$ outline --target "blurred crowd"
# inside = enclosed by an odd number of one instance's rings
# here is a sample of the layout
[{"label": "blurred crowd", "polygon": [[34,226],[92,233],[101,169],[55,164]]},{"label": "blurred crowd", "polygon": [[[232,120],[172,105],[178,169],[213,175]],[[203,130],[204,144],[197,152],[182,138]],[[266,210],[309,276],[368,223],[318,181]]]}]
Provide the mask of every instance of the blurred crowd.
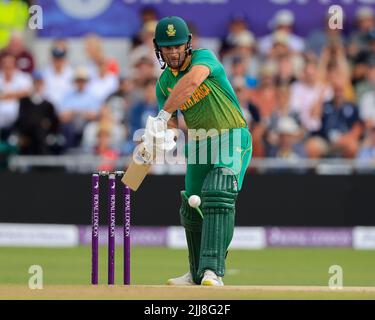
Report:
[{"label": "blurred crowd", "polygon": [[[355,26],[350,30],[329,29],[327,16],[320,30],[313,30],[305,39],[295,34],[293,13],[287,10],[277,11],[270,24],[273,30],[267,35],[256,39],[251,29],[251,23],[243,15],[234,15],[228,24],[228,31],[216,53],[225,67],[253,136],[254,148],[254,157],[271,157],[303,159],[336,158],[362,159],[375,160],[375,13],[373,7],[360,7],[355,14]],[[151,8],[146,8],[141,12],[142,26],[137,35],[132,41],[132,49],[125,58],[130,64],[125,73],[121,68],[121,62],[107,55],[101,38],[94,34],[88,35],[83,39],[87,64],[73,67],[69,57],[69,41],[57,38],[50,47],[50,63],[36,70],[36,58],[25,44],[23,31],[13,31],[0,51],[0,154],[29,154],[33,155],[83,153],[100,155],[111,161],[122,155],[130,154],[134,146],[132,139],[135,130],[144,127],[148,115],[155,116],[158,110],[155,92],[156,81],[162,70],[155,56],[152,39],[158,17],[157,12]],[[204,48],[205,44],[194,25],[190,24],[194,48]],[[180,125],[186,130],[181,114]]]}]

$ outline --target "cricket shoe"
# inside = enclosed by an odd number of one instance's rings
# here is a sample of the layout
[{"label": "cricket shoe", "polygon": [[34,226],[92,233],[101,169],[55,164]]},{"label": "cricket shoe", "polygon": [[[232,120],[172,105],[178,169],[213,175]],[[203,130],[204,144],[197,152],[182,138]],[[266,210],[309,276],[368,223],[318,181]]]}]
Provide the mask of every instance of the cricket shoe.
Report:
[{"label": "cricket shoe", "polygon": [[203,280],[202,278],[201,285],[206,286],[224,286],[224,284],[222,280],[222,277],[217,276],[214,272],[210,270],[206,270],[204,273]]},{"label": "cricket shoe", "polygon": [[174,278],[167,280],[167,285],[184,286],[196,285],[193,280],[190,272],[189,272],[184,275],[180,277]]}]

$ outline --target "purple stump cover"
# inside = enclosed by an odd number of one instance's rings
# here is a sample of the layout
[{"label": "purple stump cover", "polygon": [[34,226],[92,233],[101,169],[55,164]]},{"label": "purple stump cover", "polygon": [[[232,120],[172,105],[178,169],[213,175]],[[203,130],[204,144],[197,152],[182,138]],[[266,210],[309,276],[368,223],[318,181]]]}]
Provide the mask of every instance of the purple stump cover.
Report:
[{"label": "purple stump cover", "polygon": [[116,201],[116,178],[114,174],[109,174],[109,198],[108,203],[109,207],[108,228],[108,284],[114,284],[115,272],[115,223]]},{"label": "purple stump cover", "polygon": [[124,201],[125,199],[124,208],[124,284],[128,285],[129,283],[130,285],[130,189],[128,186],[124,186]]},{"label": "purple stump cover", "polygon": [[99,232],[99,174],[93,174],[92,177],[92,240],[91,238],[92,246],[92,263],[91,284],[98,284],[98,254]]}]

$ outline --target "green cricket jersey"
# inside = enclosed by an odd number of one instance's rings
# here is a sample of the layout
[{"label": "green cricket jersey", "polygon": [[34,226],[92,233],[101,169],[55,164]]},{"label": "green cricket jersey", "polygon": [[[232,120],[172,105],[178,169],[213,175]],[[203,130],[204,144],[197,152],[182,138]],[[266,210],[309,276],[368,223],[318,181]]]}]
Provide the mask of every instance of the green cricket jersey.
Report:
[{"label": "green cricket jersey", "polygon": [[206,130],[215,129],[219,131],[222,129],[243,128],[247,127],[247,125],[233,89],[227,77],[223,66],[212,52],[206,49],[197,49],[192,51],[191,62],[185,70],[178,72],[173,72],[169,67],[164,71],[157,82],[156,91],[159,109],[162,109],[170,93],[180,78],[184,76],[194,65],[202,65],[207,66],[210,70],[210,74],[193,94],[180,108],[186,122],[188,129],[204,129]]}]

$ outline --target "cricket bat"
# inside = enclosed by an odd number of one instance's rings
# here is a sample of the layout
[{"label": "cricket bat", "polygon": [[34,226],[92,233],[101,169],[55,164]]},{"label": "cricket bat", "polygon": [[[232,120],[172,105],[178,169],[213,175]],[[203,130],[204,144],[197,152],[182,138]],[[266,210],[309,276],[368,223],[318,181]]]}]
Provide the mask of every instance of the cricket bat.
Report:
[{"label": "cricket bat", "polygon": [[125,173],[121,181],[124,184],[128,186],[131,190],[136,191],[139,187],[148,173],[152,165],[152,164],[142,161],[140,156],[137,156],[136,159],[132,159],[132,160]]}]

